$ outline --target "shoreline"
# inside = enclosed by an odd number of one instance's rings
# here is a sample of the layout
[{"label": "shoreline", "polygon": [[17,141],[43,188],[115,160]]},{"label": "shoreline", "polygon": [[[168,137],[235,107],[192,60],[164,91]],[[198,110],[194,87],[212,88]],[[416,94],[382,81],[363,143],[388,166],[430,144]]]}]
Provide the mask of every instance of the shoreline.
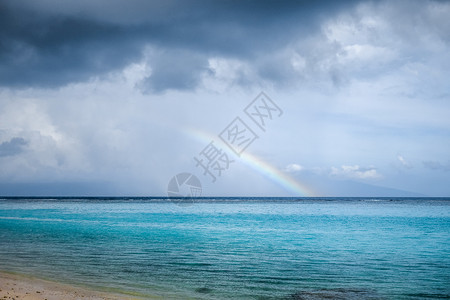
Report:
[{"label": "shoreline", "polygon": [[[37,300],[80,299],[103,300],[117,300],[122,299],[129,300],[143,299],[145,298],[117,293],[100,291],[85,287],[37,278],[37,277],[3,271],[0,271],[0,299],[14,299]],[[158,299],[156,297],[152,299]]]}]

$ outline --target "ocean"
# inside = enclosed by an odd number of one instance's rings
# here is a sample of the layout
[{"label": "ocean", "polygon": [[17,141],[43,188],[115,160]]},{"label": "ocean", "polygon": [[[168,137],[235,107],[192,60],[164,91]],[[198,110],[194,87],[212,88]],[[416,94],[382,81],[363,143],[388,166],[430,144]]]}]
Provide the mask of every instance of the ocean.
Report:
[{"label": "ocean", "polygon": [[30,275],[61,282],[145,298],[153,296],[170,299],[407,299],[450,298],[450,198],[203,198],[187,204],[160,198],[0,198],[0,270]]}]

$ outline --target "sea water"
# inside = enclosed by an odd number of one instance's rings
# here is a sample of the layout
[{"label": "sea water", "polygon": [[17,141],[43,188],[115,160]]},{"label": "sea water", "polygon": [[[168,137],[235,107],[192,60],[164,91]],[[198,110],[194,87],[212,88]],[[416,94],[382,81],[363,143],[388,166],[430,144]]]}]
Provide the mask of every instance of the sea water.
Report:
[{"label": "sea water", "polygon": [[21,273],[107,291],[120,292],[145,298],[153,295],[174,299],[411,299],[450,298],[450,199],[421,198],[334,198],[316,199],[238,198],[204,199],[191,205],[177,204],[163,199],[139,198],[33,199],[0,199],[0,270]]}]

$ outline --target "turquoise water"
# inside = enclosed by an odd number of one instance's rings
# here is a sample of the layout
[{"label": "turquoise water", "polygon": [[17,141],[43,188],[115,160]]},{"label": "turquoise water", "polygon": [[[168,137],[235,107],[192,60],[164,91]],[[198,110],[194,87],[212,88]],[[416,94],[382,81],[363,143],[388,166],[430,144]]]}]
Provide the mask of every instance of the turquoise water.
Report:
[{"label": "turquoise water", "polygon": [[141,296],[154,295],[176,299],[327,299],[331,297],[343,299],[414,299],[450,297],[450,199],[300,199],[248,199],[242,202],[237,199],[223,199],[182,206],[159,199],[0,199],[0,270],[12,271],[80,285],[87,285],[97,289],[119,291]]}]

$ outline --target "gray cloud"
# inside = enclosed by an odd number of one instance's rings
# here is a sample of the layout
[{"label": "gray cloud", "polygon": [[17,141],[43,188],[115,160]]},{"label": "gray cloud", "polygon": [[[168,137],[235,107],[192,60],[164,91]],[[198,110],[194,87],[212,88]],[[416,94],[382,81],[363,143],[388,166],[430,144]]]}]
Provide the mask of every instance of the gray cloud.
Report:
[{"label": "gray cloud", "polygon": [[[0,86],[17,87],[39,86],[44,87],[58,87],[74,82],[84,81],[122,68],[131,62],[140,61],[146,46],[150,45],[167,51],[153,66],[154,74],[146,80],[148,91],[160,92],[166,89],[185,89],[194,88],[198,82],[198,74],[205,70],[205,61],[212,56],[237,57],[247,61],[253,61],[262,54],[269,54],[289,44],[293,36],[311,34],[319,29],[321,17],[347,7],[354,1],[339,4],[335,1],[195,1],[142,1],[138,0],[126,2],[112,1],[79,1],[75,3],[70,1],[3,1],[0,5]],[[283,80],[286,76],[271,64],[265,63],[260,67],[262,76],[271,80]],[[169,71],[167,65],[170,60],[175,60]]]},{"label": "gray cloud", "polygon": [[212,71],[208,66],[208,60],[197,53],[177,50],[170,50],[168,51],[163,51],[152,55],[149,62],[152,67],[152,74],[141,81],[140,86],[144,92],[150,92],[159,93],[169,89],[184,90],[190,90],[195,88],[200,82],[202,74],[207,73],[211,73]]},{"label": "gray cloud", "polygon": [[443,171],[447,172],[450,171],[450,160],[447,164],[439,162],[440,161],[424,161],[423,164],[426,168],[433,170]]},{"label": "gray cloud", "polygon": [[104,24],[94,20],[89,20],[55,16],[44,18],[28,12],[21,12],[12,13],[3,7],[0,11],[0,84],[4,86],[32,86],[55,87],[72,82],[84,81],[90,78],[124,66],[139,56],[138,41],[127,36],[120,27],[109,24]]},{"label": "gray cloud", "polygon": [[9,141],[4,142],[0,144],[0,157],[11,156],[13,156],[19,154],[24,151],[24,147],[28,144],[26,140],[22,138],[18,137],[14,137]]}]

